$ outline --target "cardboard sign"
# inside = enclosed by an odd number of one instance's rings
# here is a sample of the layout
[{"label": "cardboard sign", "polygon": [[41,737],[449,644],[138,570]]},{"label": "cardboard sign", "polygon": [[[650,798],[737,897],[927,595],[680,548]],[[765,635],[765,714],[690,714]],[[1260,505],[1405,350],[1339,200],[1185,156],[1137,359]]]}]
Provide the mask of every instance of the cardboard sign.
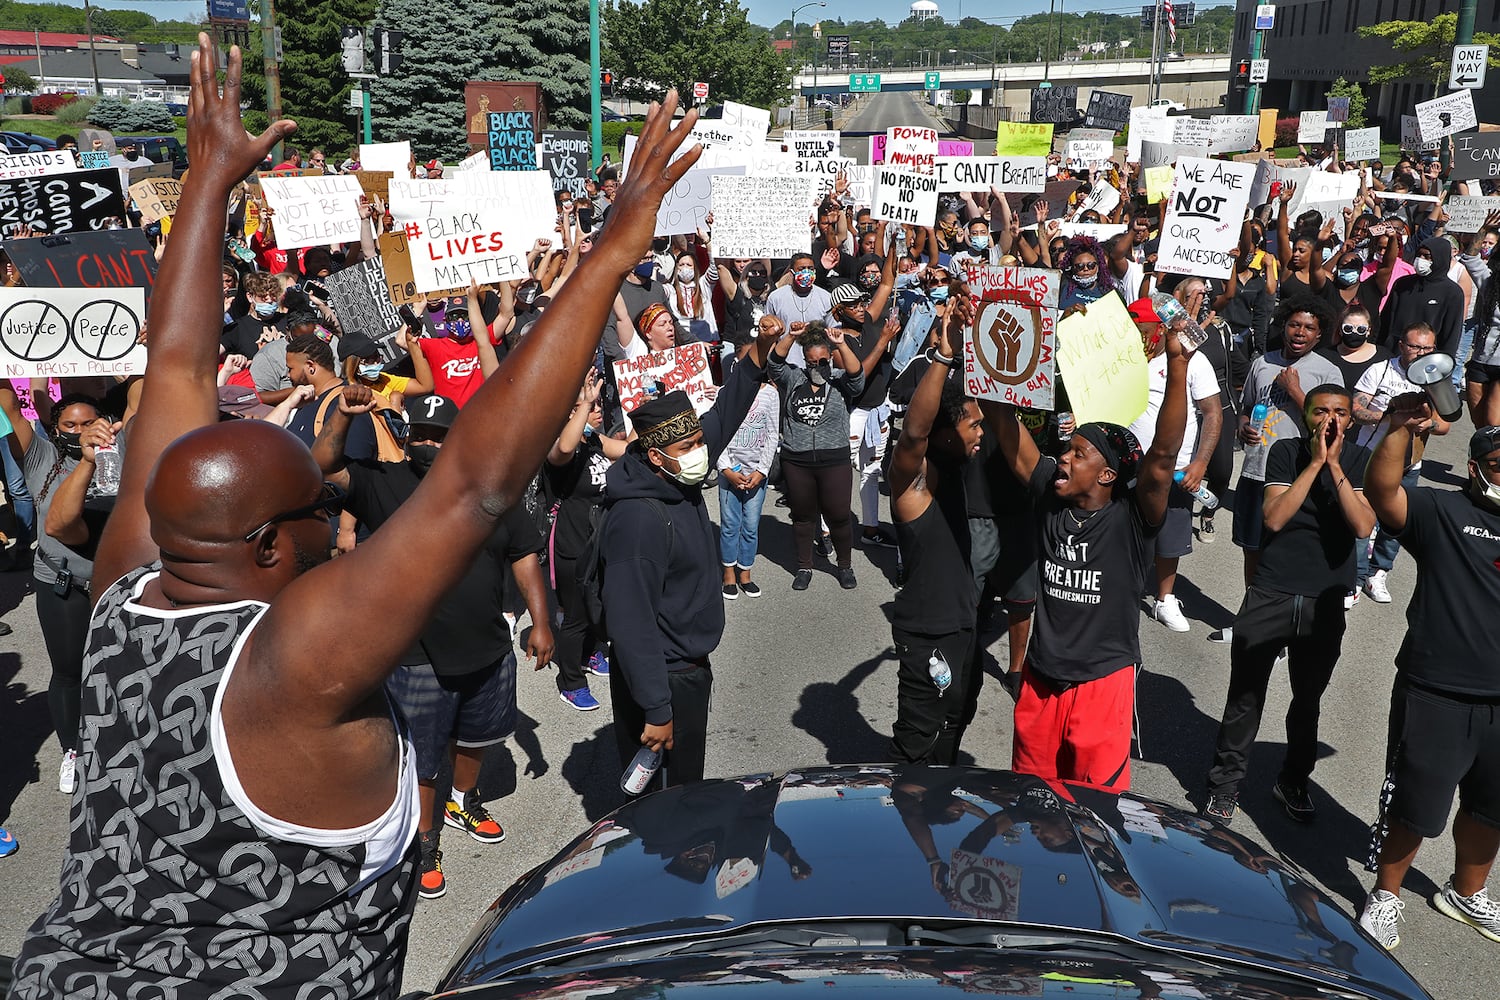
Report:
[{"label": "cardboard sign", "polygon": [[615,381],[628,433],[631,426],[629,414],[653,396],[649,390],[659,386],[661,394],[679,389],[686,393],[700,416],[711,408],[717,392],[712,379],[706,344],[692,343],[658,352],[614,362]]},{"label": "cardboard sign", "polygon": [[344,331],[359,331],[376,342],[383,362],[395,361],[406,352],[395,342],[395,336],[405,325],[388,291],[390,284],[381,259],[377,257],[327,275],[322,281],[329,293],[332,305]]},{"label": "cardboard sign", "polygon": [[355,178],[366,197],[372,200],[377,196],[384,202],[389,202],[389,184],[394,174],[389,171],[374,171],[360,170],[351,175]]},{"label": "cardboard sign", "polygon": [[1254,149],[1258,146],[1259,119],[1258,115],[1215,115],[1210,118],[1210,139],[1208,147],[1211,154],[1242,152]]},{"label": "cardboard sign", "polygon": [[1408,152],[1418,152],[1435,151],[1440,147],[1437,139],[1425,140],[1421,134],[1418,117],[1414,115],[1401,115],[1402,128],[1401,149]]},{"label": "cardboard sign", "polygon": [[1352,129],[1345,132],[1345,160],[1356,161],[1377,160],[1380,156],[1380,129],[1376,127]]},{"label": "cardboard sign", "polygon": [[120,172],[112,167],[100,170],[82,170],[69,173],[0,181],[0,234],[10,233],[16,226],[41,224],[52,234],[102,230],[109,219],[124,220],[126,208],[120,185]]},{"label": "cardboard sign", "polygon": [[1425,143],[1453,134],[1477,128],[1478,121],[1473,102],[1473,91],[1464,89],[1424,102],[1416,104],[1415,109],[1420,137]]},{"label": "cardboard sign", "polygon": [[181,196],[182,188],[181,182],[171,178],[152,178],[132,184],[128,192],[141,216],[142,223],[146,224],[174,216]]},{"label": "cardboard sign", "polygon": [[537,169],[536,151],[537,141],[535,115],[532,111],[519,110],[503,112],[490,111],[487,117],[487,147],[491,171],[532,171]]},{"label": "cardboard sign", "polygon": [[1349,121],[1351,99],[1347,97],[1329,97],[1327,101],[1327,122],[1343,124]]},{"label": "cardboard sign", "polygon": [[1156,267],[1158,272],[1227,278],[1233,273],[1233,259],[1228,255],[1238,244],[1243,219],[1256,169],[1253,164],[1185,157],[1178,161],[1162,231]]},{"label": "cardboard sign", "polygon": [[1091,93],[1085,116],[1085,124],[1092,128],[1103,128],[1115,132],[1123,130],[1130,124],[1132,107],[1132,98],[1128,95],[1094,89]]},{"label": "cardboard sign", "polygon": [[407,238],[416,289],[421,292],[466,287],[473,281],[486,284],[529,277],[526,256],[537,239],[553,239],[556,215],[550,176],[540,171],[469,172],[446,179],[429,181],[392,179],[390,213]]},{"label": "cardboard sign", "polygon": [[712,178],[719,174],[745,174],[745,167],[698,169],[689,170],[664,196],[658,214],[654,236],[665,236],[696,233],[699,229],[707,227],[706,217],[713,209],[712,195],[713,189]]},{"label": "cardboard sign", "polygon": [[[937,156],[968,156],[973,155],[973,143],[962,140],[956,140],[938,139]],[[888,138],[886,134],[876,134],[869,137],[869,155],[871,166],[885,161]]]},{"label": "cardboard sign", "polygon": [[1077,87],[1073,85],[1031,89],[1030,102],[1030,121],[1034,123],[1069,123],[1078,117],[1077,102]]},{"label": "cardboard sign", "polygon": [[[0,180],[4,180],[73,172],[79,168],[70,150],[55,150],[20,153],[0,156]],[[106,156],[104,165],[108,165]]]},{"label": "cardboard sign", "polygon": [[936,174],[920,174],[892,165],[882,164],[876,170],[875,194],[871,208],[873,219],[894,221],[909,225],[930,226],[936,219],[938,183]]},{"label": "cardboard sign", "polygon": [[948,157],[940,156],[936,159],[938,190],[948,192],[988,192],[992,186],[1004,192],[1040,193],[1046,189],[1046,157]]},{"label": "cardboard sign", "polygon": [[1141,142],[1146,139],[1159,142],[1171,142],[1170,126],[1166,124],[1168,107],[1164,106],[1157,107],[1131,107],[1130,112],[1129,131],[1127,135],[1127,161],[1132,162],[1139,162],[1141,157]]},{"label": "cardboard sign", "polygon": [[1326,111],[1305,111],[1300,113],[1297,139],[1299,144],[1322,144],[1325,140],[1328,126]]},{"label": "cardboard sign", "polygon": [[1479,232],[1484,226],[1488,213],[1500,211],[1500,196],[1451,196],[1445,206],[1449,219],[1446,227],[1448,231],[1468,234]]},{"label": "cardboard sign", "polygon": [[586,198],[585,183],[590,176],[590,137],[588,133],[579,131],[558,131],[548,130],[542,132],[540,145],[541,167],[551,176],[554,192],[567,191],[575,198]]},{"label": "cardboard sign", "polygon": [[406,140],[396,142],[364,144],[359,145],[358,159],[361,170],[389,171],[396,177],[405,179],[410,177],[412,158],[411,143]]},{"label": "cardboard sign", "polygon": [[936,171],[935,159],[939,153],[937,131],[933,128],[900,126],[887,129],[883,163],[918,174],[935,175]]},{"label": "cardboard sign", "polygon": [[399,231],[379,235],[377,242],[387,284],[387,292],[394,305],[398,307],[412,302],[418,294],[411,262],[410,248],[404,235]]},{"label": "cardboard sign", "polygon": [[996,156],[1039,156],[1046,157],[1052,150],[1054,129],[1052,123],[1029,123],[997,122]]},{"label": "cardboard sign", "polygon": [[360,239],[360,199],[364,192],[358,180],[352,175],[328,175],[314,178],[300,177],[279,177],[267,175],[260,180],[269,207],[274,210],[275,233],[279,248],[290,249],[356,242]]},{"label": "cardboard sign", "polygon": [[770,125],[770,111],[727,100],[722,107],[721,121],[752,136],[757,143],[764,142]]},{"label": "cardboard sign", "polygon": [[6,378],[58,378],[97,375],[129,375],[144,372],[146,365],[146,347],[136,342],[146,314],[144,289],[131,287],[103,289],[0,287],[0,365]]},{"label": "cardboard sign", "polygon": [[967,282],[977,300],[975,319],[964,343],[964,371],[967,394],[975,398],[997,400],[1028,408],[1051,410],[1054,404],[1055,372],[1055,334],[1060,278],[1059,271],[1039,268],[972,266],[967,269]]},{"label": "cardboard sign", "polygon": [[1453,161],[1450,180],[1490,179],[1500,177],[1500,132],[1482,132],[1455,136],[1453,140]]},{"label": "cardboard sign", "polygon": [[82,232],[5,242],[5,249],[27,287],[38,288],[60,287],[94,289],[138,287],[146,289],[147,300],[157,269],[155,254],[143,232],[137,228],[93,232]]},{"label": "cardboard sign", "polygon": [[711,178],[714,219],[711,255],[717,258],[785,258],[810,251],[812,242],[807,220],[815,209],[817,179],[808,175],[770,177],[715,174]]},{"label": "cardboard sign", "polygon": [[840,132],[827,130],[787,130],[784,134],[784,143],[796,158],[827,158],[837,156],[841,139]]},{"label": "cardboard sign", "polygon": [[109,167],[111,153],[107,150],[90,151],[78,151],[78,168],[84,170],[103,169]]},{"label": "cardboard sign", "polygon": [[1279,109],[1268,109],[1262,108],[1259,113],[1259,124],[1258,141],[1261,149],[1274,152],[1275,144],[1276,123],[1279,115]]},{"label": "cardboard sign", "polygon": [[1148,363],[1141,346],[1141,335],[1118,295],[1106,295],[1088,306],[1086,313],[1075,313],[1058,324],[1057,365],[1066,384],[1074,418],[1080,424],[1096,421],[1104,421],[1127,426],[1145,411],[1148,401]]}]

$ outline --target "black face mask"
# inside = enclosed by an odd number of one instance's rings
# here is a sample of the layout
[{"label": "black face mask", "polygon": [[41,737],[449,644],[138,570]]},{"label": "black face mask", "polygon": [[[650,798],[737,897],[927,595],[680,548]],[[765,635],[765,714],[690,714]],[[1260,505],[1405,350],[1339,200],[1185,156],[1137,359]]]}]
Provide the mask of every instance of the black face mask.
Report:
[{"label": "black face mask", "polygon": [[419,477],[423,477],[430,469],[440,451],[440,446],[429,444],[416,444],[408,443],[406,447],[407,459],[413,470]]},{"label": "black face mask", "polygon": [[80,433],[57,432],[54,436],[54,445],[65,459],[81,460],[83,453]]},{"label": "black face mask", "polygon": [[759,292],[763,290],[768,286],[769,282],[768,276],[758,273],[751,273],[747,275],[746,282],[750,289],[755,292]]}]

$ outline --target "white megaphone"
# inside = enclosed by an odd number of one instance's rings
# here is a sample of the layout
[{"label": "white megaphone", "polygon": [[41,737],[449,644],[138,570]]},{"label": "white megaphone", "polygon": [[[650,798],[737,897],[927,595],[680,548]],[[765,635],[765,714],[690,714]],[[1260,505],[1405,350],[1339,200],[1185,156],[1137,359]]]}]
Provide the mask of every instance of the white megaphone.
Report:
[{"label": "white megaphone", "polygon": [[1451,378],[1455,365],[1454,357],[1441,353],[1433,353],[1419,358],[1408,367],[1407,377],[1409,381],[1422,387],[1432,407],[1446,421],[1453,421],[1463,413],[1462,404]]}]

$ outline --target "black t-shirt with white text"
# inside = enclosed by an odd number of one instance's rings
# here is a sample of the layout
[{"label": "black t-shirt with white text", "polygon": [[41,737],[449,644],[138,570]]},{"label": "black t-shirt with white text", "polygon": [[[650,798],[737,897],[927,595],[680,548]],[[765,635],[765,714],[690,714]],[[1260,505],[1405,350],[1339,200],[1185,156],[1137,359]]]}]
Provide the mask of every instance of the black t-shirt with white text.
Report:
[{"label": "black t-shirt with white text", "polygon": [[1039,460],[1027,487],[1035,501],[1034,516],[1038,531],[1040,586],[1029,655],[1032,667],[1045,678],[1074,685],[1098,679],[1140,662],[1139,635],[1139,599],[1152,559],[1152,541],[1161,528],[1145,524],[1131,495],[1115,498],[1096,511],[1083,511],[1064,505],[1052,487],[1059,466],[1054,458],[1043,456]]},{"label": "black t-shirt with white text", "polygon": [[559,502],[554,531],[555,554],[561,559],[575,559],[582,554],[594,530],[593,510],[603,501],[605,476],[612,463],[604,454],[596,436],[589,433],[566,465],[557,466],[549,463],[544,467],[549,484]]},{"label": "black t-shirt with white text", "polygon": [[1474,696],[1500,699],[1500,657],[1489,625],[1500,606],[1500,513],[1479,506],[1465,493],[1424,487],[1407,490],[1407,521],[1398,538],[1418,564],[1415,589],[1407,611],[1408,630],[1395,661],[1399,670],[1418,685]]},{"label": "black t-shirt with white text", "polygon": [[[1323,467],[1300,508],[1279,532],[1267,532],[1252,585],[1283,594],[1314,596],[1335,590],[1342,594],[1353,590],[1356,570],[1355,535],[1344,516],[1331,469]],[[1272,445],[1266,460],[1266,488],[1275,485],[1290,486],[1311,461],[1310,445],[1304,438],[1278,440]],[[1363,475],[1371,453],[1345,441],[1339,461],[1341,473],[1356,491],[1362,490]]]}]

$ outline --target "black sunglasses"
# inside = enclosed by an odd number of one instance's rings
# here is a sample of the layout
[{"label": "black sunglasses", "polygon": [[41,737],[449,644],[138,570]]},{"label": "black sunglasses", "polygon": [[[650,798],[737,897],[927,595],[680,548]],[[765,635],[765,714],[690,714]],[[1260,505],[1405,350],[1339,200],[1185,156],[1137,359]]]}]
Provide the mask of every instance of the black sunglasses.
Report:
[{"label": "black sunglasses", "polygon": [[332,483],[324,482],[318,500],[311,504],[276,515],[244,536],[244,542],[251,542],[268,527],[285,521],[301,519],[319,513],[335,514],[341,512],[346,498],[346,492]]}]

